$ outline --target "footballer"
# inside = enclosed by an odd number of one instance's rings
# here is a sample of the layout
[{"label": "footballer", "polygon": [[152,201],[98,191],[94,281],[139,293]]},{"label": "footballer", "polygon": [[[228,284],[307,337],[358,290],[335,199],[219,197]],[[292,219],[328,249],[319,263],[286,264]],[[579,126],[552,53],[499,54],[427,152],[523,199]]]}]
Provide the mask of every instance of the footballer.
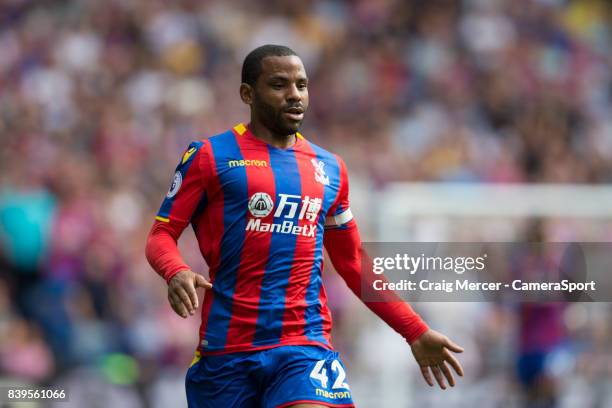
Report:
[{"label": "footballer", "polygon": [[[354,406],[345,368],[330,339],[332,321],[322,280],[324,246],[337,272],[356,295],[360,296],[362,251],[358,230],[349,205],[349,185],[346,166],[341,158],[312,143],[298,132],[308,107],[308,79],[301,59],[289,47],[266,44],[250,52],[243,62],[240,97],[250,108],[250,120],[218,135],[191,143],[181,157],[171,184],[147,239],[146,254],[151,266],[167,281],[169,302],[174,311],[185,319],[200,306],[196,288],[205,287],[197,351],[186,376],[186,393],[189,408],[220,407],[309,408]],[[462,368],[453,354],[463,350],[445,336],[429,328],[406,302],[365,302],[369,308],[406,339],[427,383],[432,387],[435,380],[442,389],[456,384],[451,369],[461,376]],[[209,266],[209,281],[186,265],[177,249],[177,240],[189,223],[193,226],[201,254]]]}]

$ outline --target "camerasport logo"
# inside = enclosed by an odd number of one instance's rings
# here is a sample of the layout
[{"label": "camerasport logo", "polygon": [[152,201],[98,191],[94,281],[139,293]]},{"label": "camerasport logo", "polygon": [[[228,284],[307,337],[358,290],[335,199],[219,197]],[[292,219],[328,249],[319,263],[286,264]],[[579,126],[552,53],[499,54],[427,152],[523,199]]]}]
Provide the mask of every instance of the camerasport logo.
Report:
[{"label": "camerasport logo", "polygon": [[[263,192],[259,192],[252,195],[248,203],[248,209],[254,218],[250,218],[246,227],[246,231],[269,232],[274,232],[286,234],[301,235],[309,237],[314,237],[316,231],[317,221],[322,208],[322,198],[315,197],[278,193],[278,202],[273,217],[273,222],[262,222],[261,218],[268,216],[274,209],[274,202],[269,194]],[[309,222],[303,225],[298,225],[300,220],[306,220]]]}]

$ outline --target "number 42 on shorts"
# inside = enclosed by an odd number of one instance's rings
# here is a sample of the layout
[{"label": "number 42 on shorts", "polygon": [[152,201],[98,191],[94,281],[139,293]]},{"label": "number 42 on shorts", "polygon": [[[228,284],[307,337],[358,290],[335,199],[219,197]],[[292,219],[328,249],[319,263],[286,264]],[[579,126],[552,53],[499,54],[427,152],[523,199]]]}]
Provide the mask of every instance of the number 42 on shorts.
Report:
[{"label": "number 42 on shorts", "polygon": [[[335,375],[335,380],[332,386],[332,389],[350,389],[348,384],[345,382],[346,376],[345,370],[338,360],[333,360],[331,364],[331,369]],[[326,360],[319,360],[315,365],[310,374],[310,378],[316,380],[320,382],[322,388],[327,388],[329,379],[327,373],[327,369],[323,366],[325,366]]]}]

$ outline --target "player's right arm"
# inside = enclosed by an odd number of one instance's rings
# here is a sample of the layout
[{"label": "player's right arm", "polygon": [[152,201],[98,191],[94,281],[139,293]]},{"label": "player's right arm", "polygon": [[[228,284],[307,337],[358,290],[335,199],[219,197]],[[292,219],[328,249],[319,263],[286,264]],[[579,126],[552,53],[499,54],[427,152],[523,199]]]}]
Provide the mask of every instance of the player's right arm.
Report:
[{"label": "player's right arm", "polygon": [[208,169],[208,164],[202,149],[204,142],[192,142],[182,156],[176,169],[171,186],[163,202],[148,236],[145,251],[147,259],[152,267],[168,284],[168,300],[174,311],[184,318],[194,313],[198,306],[197,286],[211,289],[212,285],[203,276],[192,271],[190,267],[185,263],[178,249],[177,243],[180,236],[189,223],[194,212],[205,197],[206,191],[206,183],[209,178]]}]

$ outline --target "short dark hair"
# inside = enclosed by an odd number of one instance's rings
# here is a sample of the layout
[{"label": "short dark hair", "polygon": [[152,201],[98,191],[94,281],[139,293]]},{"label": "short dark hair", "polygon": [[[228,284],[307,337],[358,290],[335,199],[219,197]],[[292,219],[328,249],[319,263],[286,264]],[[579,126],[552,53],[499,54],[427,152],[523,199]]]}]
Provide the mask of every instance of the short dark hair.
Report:
[{"label": "short dark hair", "polygon": [[291,48],[280,45],[267,44],[256,48],[249,53],[244,60],[242,67],[242,83],[245,83],[254,86],[262,71],[261,62],[264,58],[274,56],[298,56]]}]

